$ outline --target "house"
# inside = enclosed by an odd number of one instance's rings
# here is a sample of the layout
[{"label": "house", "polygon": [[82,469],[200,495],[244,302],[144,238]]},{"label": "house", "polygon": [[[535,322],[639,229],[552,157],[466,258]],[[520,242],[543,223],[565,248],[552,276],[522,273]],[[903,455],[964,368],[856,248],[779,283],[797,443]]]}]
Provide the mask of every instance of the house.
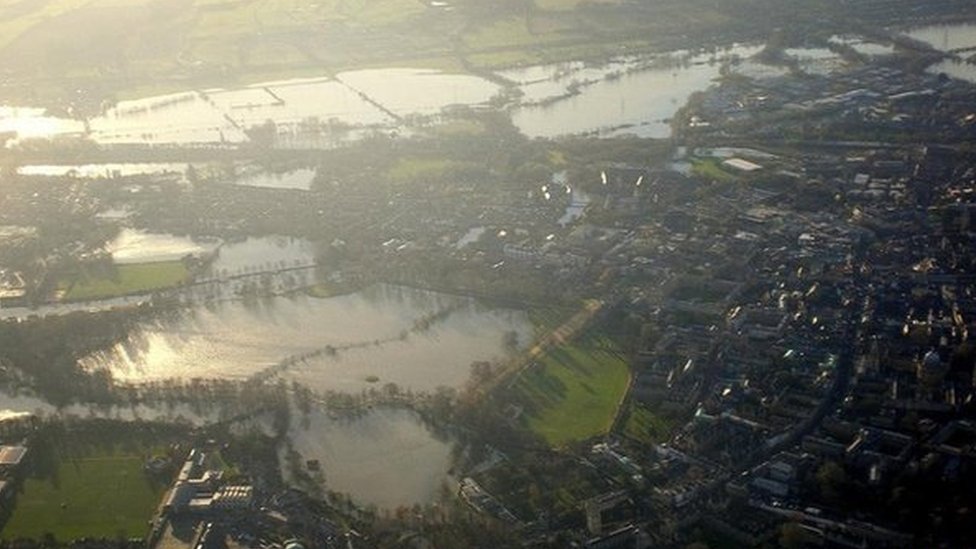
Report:
[{"label": "house", "polygon": [[26,446],[0,446],[0,472],[5,473],[11,472],[18,468],[24,460],[28,451]]}]

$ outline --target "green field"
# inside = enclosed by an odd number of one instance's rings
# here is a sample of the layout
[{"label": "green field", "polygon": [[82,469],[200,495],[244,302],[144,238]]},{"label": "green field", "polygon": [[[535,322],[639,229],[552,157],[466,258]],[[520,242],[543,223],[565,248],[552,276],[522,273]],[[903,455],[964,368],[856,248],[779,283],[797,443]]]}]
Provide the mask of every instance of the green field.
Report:
[{"label": "green field", "polygon": [[444,177],[450,174],[478,166],[472,163],[437,157],[419,157],[413,156],[401,158],[389,169],[387,174],[390,179],[398,182],[424,180]]},{"label": "green field", "polygon": [[111,454],[61,461],[53,477],[42,479],[29,478],[25,481],[22,492],[18,496],[12,516],[2,530],[3,539],[29,538],[38,539],[49,533],[61,541],[84,537],[124,538],[145,536],[148,531],[147,523],[152,517],[161,499],[163,488],[154,485],[143,472],[143,458],[136,456]]},{"label": "green field", "polygon": [[535,307],[528,310],[528,316],[535,329],[536,336],[541,336],[551,332],[560,326],[572,317],[576,310],[567,308],[552,307],[546,308]]},{"label": "green field", "polygon": [[477,0],[451,2],[450,11],[418,0],[87,0],[0,0],[0,67],[5,75],[5,97],[14,94],[24,100],[61,102],[81,89],[105,91],[110,99],[217,86],[231,86],[312,74],[326,75],[350,69],[380,66],[429,67],[457,71],[584,58],[597,59],[641,49],[677,36],[708,35],[738,16],[741,10],[699,0],[654,0],[653,7],[623,0],[536,0],[533,9],[493,6]]},{"label": "green field", "polygon": [[627,412],[627,416],[623,424],[623,434],[638,441],[648,444],[664,441],[669,437],[674,426],[674,420],[657,414],[638,404],[632,404]]},{"label": "green field", "polygon": [[132,294],[143,293],[177,286],[186,281],[188,277],[187,267],[179,260],[163,262],[117,265],[114,273],[110,276],[105,275],[96,277],[92,276],[79,275],[67,280],[62,280],[59,287],[65,291],[64,300],[77,301],[115,297]]},{"label": "green field", "polygon": [[737,176],[723,168],[719,159],[711,158],[697,159],[692,161],[692,165],[693,173],[701,178],[708,179],[720,182],[731,182],[739,180]]},{"label": "green field", "polygon": [[568,344],[548,351],[540,361],[522,374],[513,386],[525,405],[524,423],[527,427],[545,439],[550,445],[557,446],[606,433],[611,426],[619,404],[629,382],[628,364],[617,351],[612,341],[603,337],[590,337],[573,344]]}]

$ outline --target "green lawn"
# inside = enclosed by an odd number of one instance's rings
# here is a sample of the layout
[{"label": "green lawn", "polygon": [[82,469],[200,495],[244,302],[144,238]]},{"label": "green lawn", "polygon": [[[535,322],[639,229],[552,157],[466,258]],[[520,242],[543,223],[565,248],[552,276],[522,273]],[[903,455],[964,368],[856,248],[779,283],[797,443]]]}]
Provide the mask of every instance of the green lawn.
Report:
[{"label": "green lawn", "polygon": [[555,307],[542,308],[535,307],[528,310],[528,316],[535,329],[535,334],[538,336],[546,334],[551,332],[567,321],[577,311],[574,309]]},{"label": "green lawn", "polygon": [[620,400],[626,390],[629,380],[628,364],[616,351],[610,339],[593,337],[548,351],[538,364],[525,371],[514,386],[525,404],[524,424],[552,445],[557,446],[606,433],[610,428]]},{"label": "green lawn", "polygon": [[114,276],[90,277],[79,276],[72,280],[62,281],[60,286],[66,290],[64,299],[72,301],[107,298],[153,291],[176,286],[186,281],[189,272],[181,261],[117,265]]},{"label": "green lawn", "polygon": [[632,404],[629,409],[627,417],[623,424],[623,434],[641,442],[649,444],[664,441],[670,435],[674,421],[659,415],[638,404]]},{"label": "green lawn", "polygon": [[18,496],[12,516],[3,529],[3,539],[29,538],[38,539],[51,532],[60,542],[82,537],[144,537],[148,531],[147,521],[151,519],[161,499],[163,488],[154,486],[143,472],[143,459],[137,456],[115,455],[102,455],[73,460],[67,459],[61,461],[53,478],[38,479],[30,478],[25,481],[22,492]]},{"label": "green lawn", "polygon": [[703,178],[721,182],[731,182],[739,180],[737,176],[723,168],[719,159],[709,158],[704,159],[696,159],[692,161],[692,166],[693,173]]}]

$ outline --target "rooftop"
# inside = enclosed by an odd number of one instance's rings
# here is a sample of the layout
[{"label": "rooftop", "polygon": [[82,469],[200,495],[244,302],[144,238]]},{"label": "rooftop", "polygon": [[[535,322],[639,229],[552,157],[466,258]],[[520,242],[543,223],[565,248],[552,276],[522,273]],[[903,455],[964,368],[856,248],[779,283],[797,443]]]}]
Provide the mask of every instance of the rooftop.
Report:
[{"label": "rooftop", "polygon": [[15,466],[20,464],[26,454],[28,449],[23,446],[0,446],[0,466]]}]

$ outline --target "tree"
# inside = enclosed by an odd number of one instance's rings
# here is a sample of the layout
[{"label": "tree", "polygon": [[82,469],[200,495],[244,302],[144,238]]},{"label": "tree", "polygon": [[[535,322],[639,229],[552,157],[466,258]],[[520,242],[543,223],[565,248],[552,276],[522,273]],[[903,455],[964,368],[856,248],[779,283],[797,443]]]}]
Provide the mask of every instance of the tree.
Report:
[{"label": "tree", "polygon": [[821,495],[826,500],[832,502],[837,502],[841,497],[843,489],[848,481],[847,475],[842,466],[833,461],[829,461],[820,466],[816,474],[816,478]]},{"label": "tree", "polygon": [[782,547],[786,549],[801,549],[809,543],[813,541],[811,534],[804,529],[799,523],[791,522],[782,526],[780,534],[779,542]]}]

